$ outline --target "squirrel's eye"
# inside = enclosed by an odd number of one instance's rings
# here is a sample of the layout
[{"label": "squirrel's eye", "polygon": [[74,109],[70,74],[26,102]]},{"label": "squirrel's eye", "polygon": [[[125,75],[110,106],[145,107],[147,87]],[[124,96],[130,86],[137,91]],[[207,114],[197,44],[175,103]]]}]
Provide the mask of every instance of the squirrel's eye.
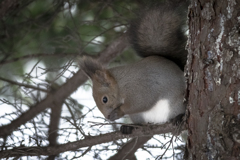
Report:
[{"label": "squirrel's eye", "polygon": [[102,103],[107,103],[108,101],[108,99],[105,95],[102,100],[104,102]]}]

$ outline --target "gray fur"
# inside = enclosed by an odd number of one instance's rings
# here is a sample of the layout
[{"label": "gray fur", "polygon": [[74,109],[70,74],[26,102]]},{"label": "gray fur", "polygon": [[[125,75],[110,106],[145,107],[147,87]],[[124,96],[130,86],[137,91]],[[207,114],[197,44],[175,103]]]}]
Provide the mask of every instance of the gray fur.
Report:
[{"label": "gray fur", "polygon": [[[121,95],[124,99],[124,103],[126,107],[123,106],[124,113],[130,115],[131,119],[136,123],[147,123],[140,117],[135,114],[146,111],[156,104],[159,99],[166,99],[170,100],[170,108],[171,112],[169,116],[169,120],[180,114],[185,112],[185,107],[183,103],[184,94],[185,88],[185,79],[183,73],[177,65],[171,61],[162,57],[158,56],[150,56],[136,63],[126,66],[122,66],[110,69],[110,73],[114,76],[117,82]],[[132,76],[126,76],[130,74]]]},{"label": "gray fur", "polygon": [[143,57],[146,57],[150,55],[158,55],[163,56],[173,61],[183,70],[186,62],[187,55],[187,51],[185,50],[186,40],[187,39],[184,33],[184,28],[186,21],[186,14],[187,12],[186,7],[186,3],[178,3],[177,6],[170,2],[166,3],[154,7],[148,8],[140,12],[139,17],[132,21],[129,31],[130,35],[130,39],[133,46],[139,55]]}]

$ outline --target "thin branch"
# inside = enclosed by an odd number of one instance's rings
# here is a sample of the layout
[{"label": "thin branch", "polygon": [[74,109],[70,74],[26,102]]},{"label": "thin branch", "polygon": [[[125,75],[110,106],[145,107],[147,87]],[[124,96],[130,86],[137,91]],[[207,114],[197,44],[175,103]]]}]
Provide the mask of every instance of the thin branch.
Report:
[{"label": "thin branch", "polygon": [[118,151],[115,155],[108,159],[109,160],[116,160],[129,159],[133,159],[134,155],[134,154],[137,150],[137,149],[141,148],[143,144],[144,144],[153,137],[151,136],[146,136],[144,137],[140,137],[134,138],[123,146],[122,148],[118,150]]},{"label": "thin branch", "polygon": [[173,141],[173,139],[174,135],[173,134],[169,142],[168,142],[165,144],[169,143],[169,144],[162,155],[160,155],[155,159],[158,160],[162,159],[165,154],[169,148]]},{"label": "thin branch", "polygon": [[[52,107],[56,104],[61,103],[61,101],[63,101],[70,95],[87,80],[87,79],[86,75],[81,71],[83,70],[80,70],[64,84],[60,87],[51,93],[48,94],[42,101],[38,103],[34,106],[30,107],[30,109],[11,122],[10,124],[6,125],[0,127],[0,137],[5,137],[12,133],[12,131],[16,130],[18,127],[30,120],[43,111],[47,108],[51,108]],[[101,52],[97,59],[100,63],[105,64],[109,62],[115,57],[120,54],[123,50],[127,48],[129,45],[126,34],[124,34],[124,35],[112,42],[105,50]]]},{"label": "thin branch", "polygon": [[[48,57],[53,56],[53,57],[55,56],[60,57],[60,56],[64,57],[69,56],[75,56],[79,54],[75,53],[56,53],[52,54],[48,53],[40,53],[36,54],[32,54],[19,57],[10,59],[9,60],[5,60],[0,62],[0,65],[2,65],[14,62],[21,60],[33,58]],[[83,52],[81,55],[85,55]]]},{"label": "thin branch", "polygon": [[[68,151],[72,151],[76,150],[80,148],[92,146],[103,143],[112,142],[110,141],[126,138],[131,138],[140,137],[140,138],[152,136],[156,134],[162,134],[171,132],[174,134],[178,130],[178,126],[173,125],[173,124],[169,122],[161,125],[150,125],[142,126],[137,129],[133,130],[133,133],[129,135],[124,135],[119,131],[109,133],[95,136],[90,136],[85,138],[85,139],[73,142],[70,142],[63,144],[55,146],[41,147],[17,147],[13,149],[8,150],[0,151],[0,158],[4,158],[22,156],[30,156],[51,155],[55,155]],[[185,129],[185,125],[181,125],[180,130],[184,130]]]},{"label": "thin branch", "polygon": [[4,78],[0,77],[0,80],[10,83],[14,85],[17,85],[22,87],[29,88],[40,91],[48,93],[50,91],[48,90],[43,88],[32,86],[34,85],[30,85],[22,83],[21,83],[14,81]]},{"label": "thin branch", "polygon": [[[51,114],[50,118],[49,131],[48,130],[49,135],[48,136],[49,146],[56,146],[57,144],[58,132],[59,124],[61,116],[62,108],[63,103],[61,104],[55,105],[55,106],[51,108]],[[56,155],[52,155],[48,157],[48,160],[52,160],[52,159],[54,160]]]}]

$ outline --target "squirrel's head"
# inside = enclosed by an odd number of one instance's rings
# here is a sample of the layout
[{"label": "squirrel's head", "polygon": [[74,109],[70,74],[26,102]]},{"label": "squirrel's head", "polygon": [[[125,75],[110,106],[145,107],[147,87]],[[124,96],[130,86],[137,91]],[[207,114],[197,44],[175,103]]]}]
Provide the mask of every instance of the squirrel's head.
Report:
[{"label": "squirrel's head", "polygon": [[123,105],[124,101],[119,92],[119,88],[117,83],[115,79],[107,69],[106,69],[99,63],[95,60],[91,58],[87,57],[83,57],[80,63],[81,68],[85,73],[92,81],[93,85],[92,89],[93,91],[93,96],[98,108],[106,118],[112,121],[122,117],[124,113],[121,109],[122,104]]}]

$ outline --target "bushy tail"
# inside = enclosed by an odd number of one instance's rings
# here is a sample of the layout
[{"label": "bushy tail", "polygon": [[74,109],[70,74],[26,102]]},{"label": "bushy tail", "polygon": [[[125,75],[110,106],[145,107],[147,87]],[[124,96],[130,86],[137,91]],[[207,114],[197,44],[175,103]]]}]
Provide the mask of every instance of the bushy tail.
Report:
[{"label": "bushy tail", "polygon": [[184,69],[187,57],[187,52],[185,49],[187,38],[185,34],[186,29],[187,7],[187,3],[179,3],[175,4],[172,2],[165,2],[153,7],[150,7],[141,12],[141,15],[131,23],[129,30],[130,38],[131,42],[133,46],[140,56],[145,57],[153,55],[158,55],[163,56],[173,61],[178,64],[181,69]]}]

